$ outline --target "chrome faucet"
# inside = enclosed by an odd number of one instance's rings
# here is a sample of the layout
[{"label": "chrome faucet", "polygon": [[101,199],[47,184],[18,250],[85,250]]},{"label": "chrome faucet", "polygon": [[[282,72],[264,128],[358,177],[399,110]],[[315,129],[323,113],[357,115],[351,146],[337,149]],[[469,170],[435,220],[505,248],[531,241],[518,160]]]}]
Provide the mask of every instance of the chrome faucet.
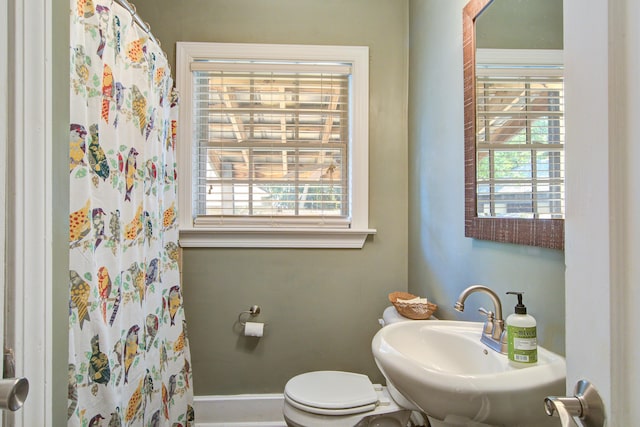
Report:
[{"label": "chrome faucet", "polygon": [[472,293],[481,292],[487,294],[492,300],[494,307],[494,311],[488,311],[481,307],[479,311],[487,316],[481,337],[481,341],[495,351],[506,354],[507,352],[507,335],[504,326],[504,320],[502,316],[502,309],[501,302],[498,296],[494,291],[487,287],[482,285],[472,285],[461,292],[454,307],[457,311],[464,312],[464,302]]}]

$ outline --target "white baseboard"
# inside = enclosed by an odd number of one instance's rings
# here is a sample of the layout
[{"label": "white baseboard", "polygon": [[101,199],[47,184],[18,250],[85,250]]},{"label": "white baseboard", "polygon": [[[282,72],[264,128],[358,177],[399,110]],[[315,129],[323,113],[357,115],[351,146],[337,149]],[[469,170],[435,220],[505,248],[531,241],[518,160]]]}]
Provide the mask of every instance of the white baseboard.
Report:
[{"label": "white baseboard", "polygon": [[245,394],[237,395],[194,396],[194,407],[196,419],[196,427],[286,427],[282,411],[284,399],[282,394]]}]

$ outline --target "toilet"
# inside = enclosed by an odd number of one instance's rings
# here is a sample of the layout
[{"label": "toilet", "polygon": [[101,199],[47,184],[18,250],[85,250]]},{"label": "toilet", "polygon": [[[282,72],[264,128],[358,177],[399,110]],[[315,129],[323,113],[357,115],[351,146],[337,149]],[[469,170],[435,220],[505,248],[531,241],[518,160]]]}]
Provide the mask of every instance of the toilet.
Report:
[{"label": "toilet", "polygon": [[[351,372],[337,371],[316,371],[300,374],[290,379],[285,386],[283,415],[287,426],[292,427],[405,427],[412,416],[421,418],[420,414],[412,413],[417,409],[388,383],[387,387],[372,383],[366,375]],[[400,315],[392,305],[384,311],[383,318],[378,321],[383,327],[392,323],[411,320]]]},{"label": "toilet", "polygon": [[364,427],[368,426],[391,427],[402,427],[406,426],[412,411],[400,407],[391,397],[384,386],[372,384],[367,376],[355,373],[338,371],[316,371],[302,374],[290,379],[285,387],[284,419],[289,427]]}]

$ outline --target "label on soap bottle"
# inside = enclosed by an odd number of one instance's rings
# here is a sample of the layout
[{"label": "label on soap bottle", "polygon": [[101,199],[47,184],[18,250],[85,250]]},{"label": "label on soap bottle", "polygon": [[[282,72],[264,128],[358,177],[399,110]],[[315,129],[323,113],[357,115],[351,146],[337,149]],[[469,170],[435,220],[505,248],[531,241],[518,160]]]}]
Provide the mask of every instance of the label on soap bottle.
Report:
[{"label": "label on soap bottle", "polygon": [[507,326],[508,342],[508,356],[509,360],[516,362],[528,364],[537,362],[537,332],[536,327],[521,327],[509,325]]}]

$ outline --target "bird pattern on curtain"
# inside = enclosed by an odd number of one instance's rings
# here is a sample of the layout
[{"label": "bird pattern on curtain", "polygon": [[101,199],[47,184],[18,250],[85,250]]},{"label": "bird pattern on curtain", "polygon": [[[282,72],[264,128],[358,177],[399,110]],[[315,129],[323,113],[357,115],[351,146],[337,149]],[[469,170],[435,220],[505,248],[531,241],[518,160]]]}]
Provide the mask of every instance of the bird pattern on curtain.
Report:
[{"label": "bird pattern on curtain", "polygon": [[94,427],[101,426],[185,427],[194,425],[192,378],[178,262],[176,195],[176,132],[177,100],[167,60],[160,48],[134,21],[130,13],[117,3],[106,0],[71,0],[70,69],[71,96],[70,153],[70,264],[68,426]]}]

